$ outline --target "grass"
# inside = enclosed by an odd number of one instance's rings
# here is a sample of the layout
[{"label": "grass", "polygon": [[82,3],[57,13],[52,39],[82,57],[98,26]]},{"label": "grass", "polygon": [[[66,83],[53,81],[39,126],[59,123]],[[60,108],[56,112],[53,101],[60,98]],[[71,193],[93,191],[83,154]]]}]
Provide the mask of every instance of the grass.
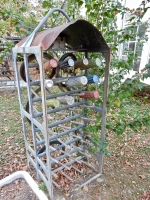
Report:
[{"label": "grass", "polygon": [[[132,199],[138,200],[141,195],[146,191],[150,189],[150,146],[149,148],[150,140],[150,125],[144,123],[137,128],[135,127],[132,129],[129,127],[127,127],[122,135],[118,135],[114,132],[109,130],[106,131],[108,142],[108,151],[110,152],[110,156],[104,158],[103,177],[104,180],[101,184],[96,181],[93,182],[88,185],[89,191],[87,194],[81,190],[81,191],[74,195],[72,199],[83,199],[83,197],[87,199],[97,199],[101,197],[101,199],[110,200],[134,200]],[[4,177],[13,172],[24,168],[26,165],[26,156],[25,152],[23,135],[20,111],[18,97],[16,93],[0,93],[0,111],[1,115],[0,136],[1,137],[0,144],[0,174],[1,178]],[[133,98],[132,101],[128,100],[121,105],[128,111],[124,116],[124,113],[120,113],[120,107],[116,110],[110,110],[108,114],[108,121],[120,121],[134,122],[134,117],[137,119],[144,118],[145,116],[150,114],[149,103],[143,102],[136,98]],[[22,91],[24,95],[24,102],[26,102],[26,93],[24,88]],[[69,196],[64,198],[69,199]]]},{"label": "grass", "polygon": [[20,109],[17,95],[15,94],[9,94],[9,98],[7,94],[1,94],[1,105],[0,109],[1,115],[1,128],[0,135],[1,137],[0,144],[4,141],[2,140],[8,136],[15,135],[16,139],[18,137],[18,133],[21,131],[22,131],[21,119],[20,114]]}]

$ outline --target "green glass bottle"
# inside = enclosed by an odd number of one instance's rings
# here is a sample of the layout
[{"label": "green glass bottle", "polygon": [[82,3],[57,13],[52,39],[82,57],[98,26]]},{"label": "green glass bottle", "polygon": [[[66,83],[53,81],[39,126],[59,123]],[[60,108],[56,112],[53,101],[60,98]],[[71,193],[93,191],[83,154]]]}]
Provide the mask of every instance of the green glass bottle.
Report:
[{"label": "green glass bottle", "polygon": [[46,101],[47,105],[47,107],[50,107],[55,108],[60,107],[60,103],[59,100],[55,99],[50,99]]}]

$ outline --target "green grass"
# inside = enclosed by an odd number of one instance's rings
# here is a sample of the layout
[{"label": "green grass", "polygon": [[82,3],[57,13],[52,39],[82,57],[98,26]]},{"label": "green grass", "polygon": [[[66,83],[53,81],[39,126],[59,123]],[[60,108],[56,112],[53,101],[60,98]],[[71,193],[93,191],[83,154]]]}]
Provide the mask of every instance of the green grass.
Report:
[{"label": "green grass", "polygon": [[[12,93],[1,93],[0,96],[0,107],[1,119],[0,124],[1,122],[0,131],[0,135],[1,139],[0,141],[0,145],[4,143],[4,140],[8,137],[13,137],[13,142],[16,143],[20,143],[21,146],[25,145],[24,144],[22,126],[22,122],[21,120],[20,107],[19,105],[18,94],[14,92]],[[25,90],[23,89],[22,89],[23,91]]]}]

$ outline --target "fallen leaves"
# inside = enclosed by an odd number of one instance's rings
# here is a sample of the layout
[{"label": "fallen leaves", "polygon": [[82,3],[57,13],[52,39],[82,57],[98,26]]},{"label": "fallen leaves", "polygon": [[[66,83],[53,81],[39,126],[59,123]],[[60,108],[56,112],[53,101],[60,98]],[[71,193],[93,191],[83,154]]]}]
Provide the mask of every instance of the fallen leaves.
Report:
[{"label": "fallen leaves", "polygon": [[23,199],[21,200],[29,199],[36,200],[38,199],[32,190],[23,179],[16,179],[16,180],[9,184],[4,186],[1,188],[0,189],[0,197],[1,197],[0,199],[10,199],[8,200],[15,199]]},{"label": "fallen leaves", "polygon": [[26,171],[28,170],[28,167],[27,166],[23,166],[22,168],[21,166],[21,170]]},{"label": "fallen leaves", "polygon": [[81,189],[85,192],[88,192],[88,187],[86,185]]},{"label": "fallen leaves", "polygon": [[131,163],[129,161],[125,161],[126,165],[131,166]]},{"label": "fallen leaves", "polygon": [[140,178],[144,180],[145,179],[146,179],[145,175],[139,175]]},{"label": "fallen leaves", "polygon": [[9,128],[8,127],[4,127],[4,131],[7,132],[9,131]]},{"label": "fallen leaves", "polygon": [[16,136],[12,135],[5,138],[5,142],[0,146],[1,163],[0,174],[1,179],[19,170],[23,170],[27,171],[28,169],[26,165],[26,154],[25,147],[21,147],[21,145],[17,143],[15,143],[15,137]]},{"label": "fallen leaves", "polygon": [[138,200],[149,200],[150,198],[150,190],[146,192],[144,192],[143,196]]},{"label": "fallen leaves", "polygon": [[120,155],[123,156],[124,154],[123,150],[122,152],[121,150]]}]

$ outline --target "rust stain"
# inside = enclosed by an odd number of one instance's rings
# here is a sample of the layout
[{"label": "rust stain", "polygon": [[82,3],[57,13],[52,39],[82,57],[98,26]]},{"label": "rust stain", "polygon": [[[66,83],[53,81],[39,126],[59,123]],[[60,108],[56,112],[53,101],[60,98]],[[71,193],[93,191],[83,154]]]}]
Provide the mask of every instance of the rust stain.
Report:
[{"label": "rust stain", "polygon": [[[70,22],[66,24],[52,28],[43,31],[36,34],[31,44],[31,46],[40,46],[45,50],[49,49],[57,38],[58,36],[62,38],[65,37],[65,41],[69,47],[73,50],[81,50],[92,52],[108,52],[109,48],[102,35],[100,31],[95,27],[91,24],[85,20],[80,19],[73,22]],[[28,37],[26,37],[15,46],[19,47],[25,42]]]}]

